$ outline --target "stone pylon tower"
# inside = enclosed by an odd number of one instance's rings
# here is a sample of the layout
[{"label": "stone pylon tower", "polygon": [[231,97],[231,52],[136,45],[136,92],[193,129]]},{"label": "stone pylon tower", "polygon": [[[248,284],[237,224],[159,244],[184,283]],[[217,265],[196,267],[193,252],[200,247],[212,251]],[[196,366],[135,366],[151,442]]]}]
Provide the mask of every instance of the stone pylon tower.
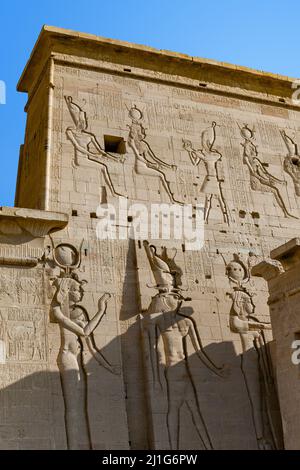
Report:
[{"label": "stone pylon tower", "polygon": [[269,257],[270,250],[290,239],[300,226],[299,171],[299,106],[292,101],[292,79],[217,62],[46,26],[40,35],[18,85],[19,91],[28,93],[26,136],[21,148],[15,208],[2,208],[0,220],[0,424],[7,430],[0,439],[0,448],[91,449],[268,449],[283,447],[279,405],[276,394],[276,368],[265,280],[251,276],[252,266]]}]

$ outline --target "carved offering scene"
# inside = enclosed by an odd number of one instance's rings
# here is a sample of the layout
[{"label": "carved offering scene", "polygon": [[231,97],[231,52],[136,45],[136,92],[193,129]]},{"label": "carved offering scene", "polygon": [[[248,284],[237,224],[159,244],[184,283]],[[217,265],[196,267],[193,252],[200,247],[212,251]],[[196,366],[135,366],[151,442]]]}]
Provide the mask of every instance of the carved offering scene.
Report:
[{"label": "carved offering scene", "polygon": [[217,124],[213,120],[211,127],[202,132],[201,137],[202,148],[197,150],[194,149],[192,143],[187,140],[183,140],[183,146],[189,155],[192,163],[195,167],[201,162],[204,164],[207,174],[201,188],[201,191],[206,194],[204,220],[208,223],[209,214],[212,204],[212,200],[213,196],[216,196],[223,214],[224,222],[229,223],[229,220],[226,205],[222,191],[222,187],[221,183],[224,181],[219,173],[218,166],[218,162],[222,160],[222,155],[213,147],[216,139],[216,130]]},{"label": "carved offering scene", "polygon": [[[141,305],[142,312],[139,317],[146,377],[149,421],[152,427],[153,448],[184,449],[187,444],[187,434],[194,446],[203,450],[223,448],[216,425],[221,420],[224,432],[238,420],[243,419],[248,430],[248,444],[235,441],[227,444],[231,448],[247,447],[259,450],[278,449],[282,448],[279,408],[272,361],[268,344],[272,337],[270,320],[265,310],[256,314],[255,297],[265,298],[265,289],[258,293],[251,275],[251,268],[255,255],[234,255],[224,265],[225,255],[216,255],[213,265],[223,267],[223,287],[212,280],[213,266],[209,272],[208,256],[191,254],[196,264],[192,266],[190,253],[181,253],[171,245],[161,248],[144,240],[143,248],[138,248],[139,279],[148,280],[145,286],[140,286],[140,292],[150,300]],[[193,284],[188,280],[196,267],[198,272],[194,274],[196,278]],[[145,269],[147,259],[152,275]],[[232,386],[235,396],[240,400],[232,400]],[[149,298],[149,288],[155,291]],[[206,281],[201,281],[201,270]],[[214,398],[207,401],[207,395]]]}]

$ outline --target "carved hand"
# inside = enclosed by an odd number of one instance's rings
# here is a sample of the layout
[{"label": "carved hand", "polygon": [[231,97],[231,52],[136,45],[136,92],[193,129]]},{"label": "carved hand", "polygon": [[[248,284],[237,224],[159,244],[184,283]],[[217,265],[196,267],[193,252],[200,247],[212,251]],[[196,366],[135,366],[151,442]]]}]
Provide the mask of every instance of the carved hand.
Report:
[{"label": "carved hand", "polygon": [[272,328],[271,324],[266,323],[254,322],[256,323],[248,322],[249,326],[249,328],[252,332],[254,330],[259,331],[263,329],[266,330],[272,330]]},{"label": "carved hand", "polygon": [[191,141],[183,139],[183,148],[187,151],[189,152],[194,151]]},{"label": "carved hand", "polygon": [[147,166],[150,168],[157,170],[159,169],[159,164],[155,163],[147,163]]},{"label": "carved hand", "polygon": [[106,306],[108,301],[111,297],[111,294],[107,293],[106,293],[99,299],[98,306],[99,310],[100,310],[105,306]]}]

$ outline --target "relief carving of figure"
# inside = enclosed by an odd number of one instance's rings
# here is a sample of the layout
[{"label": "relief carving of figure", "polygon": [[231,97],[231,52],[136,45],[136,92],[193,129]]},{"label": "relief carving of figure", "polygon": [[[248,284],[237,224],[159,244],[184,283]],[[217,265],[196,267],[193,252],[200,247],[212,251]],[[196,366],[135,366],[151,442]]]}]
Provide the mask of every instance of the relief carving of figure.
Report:
[{"label": "relief carving of figure", "polygon": [[220,178],[218,164],[222,160],[222,156],[220,152],[214,148],[216,137],[216,129],[217,125],[216,122],[212,122],[212,126],[204,130],[201,135],[202,149],[195,150],[191,141],[183,139],[183,148],[187,151],[194,166],[198,166],[203,161],[207,173],[202,186],[200,190],[206,194],[205,201],[205,208],[204,217],[206,224],[208,221],[210,212],[212,205],[212,201],[213,197],[216,197],[222,211],[224,222],[229,224],[229,220],[227,208],[222,189],[222,178]]},{"label": "relief carving of figure", "polygon": [[[179,278],[180,274],[180,269],[174,269],[174,261],[167,258],[165,251],[161,257],[157,253],[155,247],[149,246],[148,242],[144,242],[146,251],[154,277],[157,283],[158,294],[153,297],[150,305],[145,314],[141,316],[141,327],[145,347],[150,344],[149,360],[154,390],[163,393],[163,381],[166,380],[168,405],[167,418],[167,425],[170,447],[173,451],[179,448],[180,422],[180,410],[185,403],[190,412],[194,425],[204,449],[212,449],[213,445],[201,411],[197,395],[193,376],[189,367],[186,344],[190,340],[196,355],[207,368],[220,377],[224,377],[226,373],[224,368],[216,366],[206,353],[202,345],[199,333],[195,322],[180,311],[183,301],[192,299],[182,297]],[[164,364],[163,371],[160,364]]]},{"label": "relief carving of figure", "polygon": [[241,134],[245,141],[241,144],[243,148],[243,162],[248,167],[250,174],[250,185],[252,190],[256,191],[269,192],[273,194],[279,206],[282,210],[285,217],[289,217],[298,219],[299,218],[289,213],[281,194],[277,186],[278,184],[287,185],[286,181],[278,179],[267,171],[264,165],[258,157],[258,153],[257,146],[254,142],[254,130],[252,130],[245,124],[243,128],[240,129]]},{"label": "relief carving of figure", "polygon": [[291,137],[287,135],[284,129],[281,133],[283,139],[286,145],[288,152],[287,156],[285,157],[283,166],[285,171],[290,175],[293,181],[296,195],[300,197],[300,157],[298,151],[298,146]]},{"label": "relief carving of figure", "polygon": [[129,116],[132,122],[129,128],[128,145],[133,151],[135,158],[135,164],[134,168],[136,173],[139,175],[160,178],[161,182],[171,201],[170,202],[183,204],[175,199],[170,187],[170,183],[165,174],[164,169],[170,169],[174,171],[178,168],[174,165],[171,165],[163,161],[157,157],[146,140],[146,131],[142,124],[143,114],[138,108],[134,106],[129,110]]},{"label": "relief carving of figure", "polygon": [[272,420],[272,414],[270,410],[270,398],[275,391],[271,360],[269,356],[268,344],[266,343],[264,331],[272,329],[270,323],[261,322],[254,316],[255,308],[253,301],[253,295],[247,291],[246,285],[249,281],[250,277],[249,266],[244,263],[238,255],[234,255],[234,259],[226,266],[226,274],[233,288],[229,295],[232,300],[232,305],[230,313],[230,327],[231,331],[240,335],[242,349],[241,362],[241,368],[247,390],[257,442],[258,449],[265,450],[276,448],[278,446]]},{"label": "relief carving of figure", "polygon": [[85,352],[89,351],[90,355],[103,367],[113,374],[118,373],[104,357],[96,345],[93,333],[100,323],[105,313],[110,294],[106,293],[101,297],[98,303],[98,311],[90,320],[86,309],[79,304],[83,298],[84,292],[83,287],[86,281],[81,281],[71,268],[74,264],[76,252],[74,247],[62,244],[56,247],[54,257],[57,265],[61,267],[64,260],[71,260],[65,267],[65,273],[53,280],[56,291],[52,304],[52,317],[59,324],[61,337],[61,346],[57,360],[61,377],[61,381],[65,405],[65,420],[68,448],[73,450],[81,448],[86,449],[91,448],[91,442],[87,402],[88,378],[86,373]]},{"label": "relief carving of figure", "polygon": [[20,283],[19,289],[20,293],[24,295],[27,304],[37,304],[41,303],[43,299],[42,298],[43,293],[40,285],[36,281],[36,279],[27,278],[23,277],[25,278],[20,278],[19,284]]},{"label": "relief carving of figure", "polygon": [[[72,97],[68,95],[65,99],[71,116],[76,127],[68,127],[67,131],[66,131],[68,139],[72,142],[75,151],[73,165],[74,163],[75,168],[79,166],[82,159],[87,157],[88,159],[101,165],[103,172],[105,181],[109,188],[113,196],[123,196],[115,190],[109,171],[108,166],[109,160],[116,162],[123,162],[124,160],[116,157],[104,151],[101,147],[94,134],[87,131],[88,127],[88,122],[86,114],[78,105],[74,103]],[[96,149],[96,153],[91,151]]]},{"label": "relief carving of figure", "polygon": [[1,301],[10,302],[18,302],[18,292],[17,292],[13,282],[12,278],[4,275],[0,275],[0,303]]}]

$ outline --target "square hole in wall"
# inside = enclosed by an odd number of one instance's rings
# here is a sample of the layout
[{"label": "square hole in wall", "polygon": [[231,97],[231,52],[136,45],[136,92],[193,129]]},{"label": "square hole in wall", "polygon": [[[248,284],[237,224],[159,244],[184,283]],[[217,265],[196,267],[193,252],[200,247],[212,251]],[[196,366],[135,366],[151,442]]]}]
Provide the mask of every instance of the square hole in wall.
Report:
[{"label": "square hole in wall", "polygon": [[104,135],[104,144],[105,152],[112,153],[125,154],[126,152],[125,142],[123,138],[121,137],[116,136]]}]

